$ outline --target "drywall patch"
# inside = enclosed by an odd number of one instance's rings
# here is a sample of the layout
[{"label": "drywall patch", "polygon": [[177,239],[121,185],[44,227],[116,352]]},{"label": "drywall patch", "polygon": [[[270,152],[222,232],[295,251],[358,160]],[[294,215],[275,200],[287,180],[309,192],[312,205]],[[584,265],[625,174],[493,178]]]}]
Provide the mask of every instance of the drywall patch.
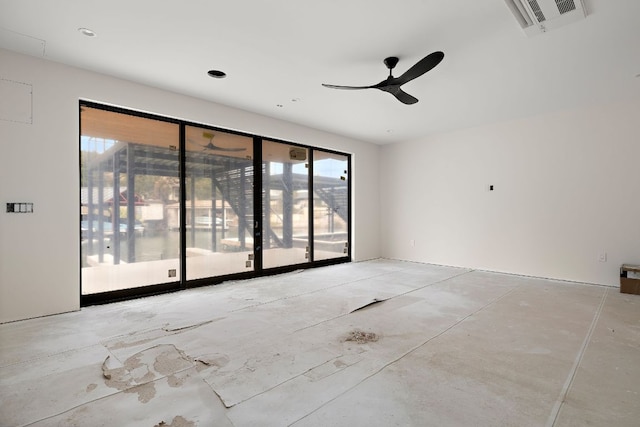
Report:
[{"label": "drywall patch", "polygon": [[4,79],[0,79],[0,120],[18,123],[32,124],[33,120],[32,113],[32,98],[33,88],[31,84]]}]

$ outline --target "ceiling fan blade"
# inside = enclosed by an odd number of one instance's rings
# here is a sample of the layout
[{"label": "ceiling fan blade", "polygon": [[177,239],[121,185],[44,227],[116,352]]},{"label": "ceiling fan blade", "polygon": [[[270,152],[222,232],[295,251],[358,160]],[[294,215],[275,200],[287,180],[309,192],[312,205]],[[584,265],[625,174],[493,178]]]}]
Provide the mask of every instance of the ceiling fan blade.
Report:
[{"label": "ceiling fan blade", "polygon": [[414,104],[418,102],[418,99],[407,93],[402,90],[398,87],[396,91],[392,91],[388,92],[393,95],[401,102],[408,105]]},{"label": "ceiling fan blade", "polygon": [[206,146],[199,143],[189,138],[187,140],[188,143],[196,146],[204,148],[203,149],[203,151],[206,150]]},{"label": "ceiling fan blade", "polygon": [[362,86],[358,87],[354,86],[342,86],[338,85],[322,84],[322,86],[329,88],[336,89],[351,90],[368,89],[373,88],[378,85],[370,86]]},{"label": "ceiling fan blade", "polygon": [[407,93],[402,90],[399,85],[384,85],[376,87],[382,91],[390,93],[394,96],[401,102],[408,105],[414,104],[418,102],[418,99]]},{"label": "ceiling fan blade", "polygon": [[212,150],[222,151],[227,152],[237,152],[244,151],[247,149],[245,148],[240,148],[238,147],[234,148],[228,147],[228,148],[216,146],[212,144],[211,144],[210,148],[208,145],[206,148]]},{"label": "ceiling fan blade", "polygon": [[187,139],[188,142],[203,148],[203,152],[205,150],[210,150],[230,152],[235,152],[246,151],[246,148],[238,147],[232,148],[234,147],[221,147],[216,145],[209,141],[206,145],[200,144],[190,139]]},{"label": "ceiling fan blade", "polygon": [[397,85],[401,85],[406,83],[420,76],[429,71],[439,64],[444,57],[444,53],[440,51],[436,51],[428,55],[419,61],[402,75],[394,79],[393,83]]}]

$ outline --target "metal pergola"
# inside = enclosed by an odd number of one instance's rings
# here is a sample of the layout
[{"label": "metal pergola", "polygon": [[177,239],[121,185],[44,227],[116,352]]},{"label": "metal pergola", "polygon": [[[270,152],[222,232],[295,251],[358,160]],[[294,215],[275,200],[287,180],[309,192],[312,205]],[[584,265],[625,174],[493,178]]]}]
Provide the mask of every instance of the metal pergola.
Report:
[{"label": "metal pergola", "polygon": [[[134,232],[120,233],[120,223],[126,224],[125,231],[135,230],[135,212],[136,200],[135,177],[143,175],[180,178],[180,153],[177,148],[170,148],[127,142],[116,142],[113,146],[85,162],[87,177],[86,201],[87,223],[88,252],[93,253],[93,241],[96,237],[100,242],[106,236],[103,212],[110,211],[113,243],[113,263],[118,264],[121,259],[121,238],[127,238],[127,263],[135,262],[135,244]],[[210,197],[214,210],[220,194],[238,216],[238,236],[240,248],[245,249],[247,233],[253,237],[253,183],[254,165],[252,159],[233,156],[226,156],[206,151],[186,151],[184,163],[187,178],[191,178],[189,188],[184,188],[189,197],[181,196],[181,202],[191,205],[189,222],[195,225],[196,178],[210,178],[212,183]],[[348,191],[344,182],[337,178],[314,176],[312,190],[309,185],[310,177],[306,174],[294,174],[292,164],[284,162],[282,174],[271,175],[267,162],[262,164],[264,189],[282,190],[284,206],[292,206],[294,190],[311,190],[327,204],[330,224],[336,214],[347,222],[348,212]],[[264,221],[263,232],[271,238],[264,240],[268,249],[272,240],[280,247],[292,247],[293,237],[293,222],[291,209],[284,209],[282,239],[270,229],[269,221]],[[105,197],[104,175],[108,172],[113,174],[112,198]],[[262,191],[263,212],[270,212],[270,191]],[[216,251],[218,232],[215,222],[211,228],[211,248]],[[121,194],[125,194],[123,198],[126,208],[126,218],[120,218]],[[101,264],[104,260],[104,245],[98,245],[98,259]],[[120,176],[126,175],[126,186],[120,187]],[[190,229],[192,241],[195,241],[195,226]],[[225,226],[220,231],[224,239]]]}]

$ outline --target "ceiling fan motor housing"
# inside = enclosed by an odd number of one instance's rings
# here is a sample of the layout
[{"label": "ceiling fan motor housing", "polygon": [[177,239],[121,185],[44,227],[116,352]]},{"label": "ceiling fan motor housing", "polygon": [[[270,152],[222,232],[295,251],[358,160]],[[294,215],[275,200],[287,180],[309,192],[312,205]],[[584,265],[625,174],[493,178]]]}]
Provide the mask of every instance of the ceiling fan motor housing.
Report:
[{"label": "ceiling fan motor housing", "polygon": [[396,66],[399,61],[399,58],[397,57],[387,57],[384,61],[384,63],[390,71],[391,70]]}]

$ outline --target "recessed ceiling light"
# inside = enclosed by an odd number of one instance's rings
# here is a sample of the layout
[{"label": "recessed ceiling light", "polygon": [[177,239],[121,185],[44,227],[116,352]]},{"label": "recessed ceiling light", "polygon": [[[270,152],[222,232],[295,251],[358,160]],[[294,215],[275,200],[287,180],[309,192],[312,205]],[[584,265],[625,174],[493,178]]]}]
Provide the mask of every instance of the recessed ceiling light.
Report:
[{"label": "recessed ceiling light", "polygon": [[221,79],[226,77],[226,73],[222,72],[224,71],[216,70],[209,70],[207,74],[212,77],[215,78]]},{"label": "recessed ceiling light", "polygon": [[291,101],[293,102],[297,102],[301,99],[297,98],[292,98]]},{"label": "recessed ceiling light", "polygon": [[282,108],[283,106],[283,104],[278,104],[276,105],[278,108]]},{"label": "recessed ceiling light", "polygon": [[87,28],[81,27],[83,28],[78,28],[78,31],[82,34],[88,37],[95,37],[98,35],[92,30]]}]

